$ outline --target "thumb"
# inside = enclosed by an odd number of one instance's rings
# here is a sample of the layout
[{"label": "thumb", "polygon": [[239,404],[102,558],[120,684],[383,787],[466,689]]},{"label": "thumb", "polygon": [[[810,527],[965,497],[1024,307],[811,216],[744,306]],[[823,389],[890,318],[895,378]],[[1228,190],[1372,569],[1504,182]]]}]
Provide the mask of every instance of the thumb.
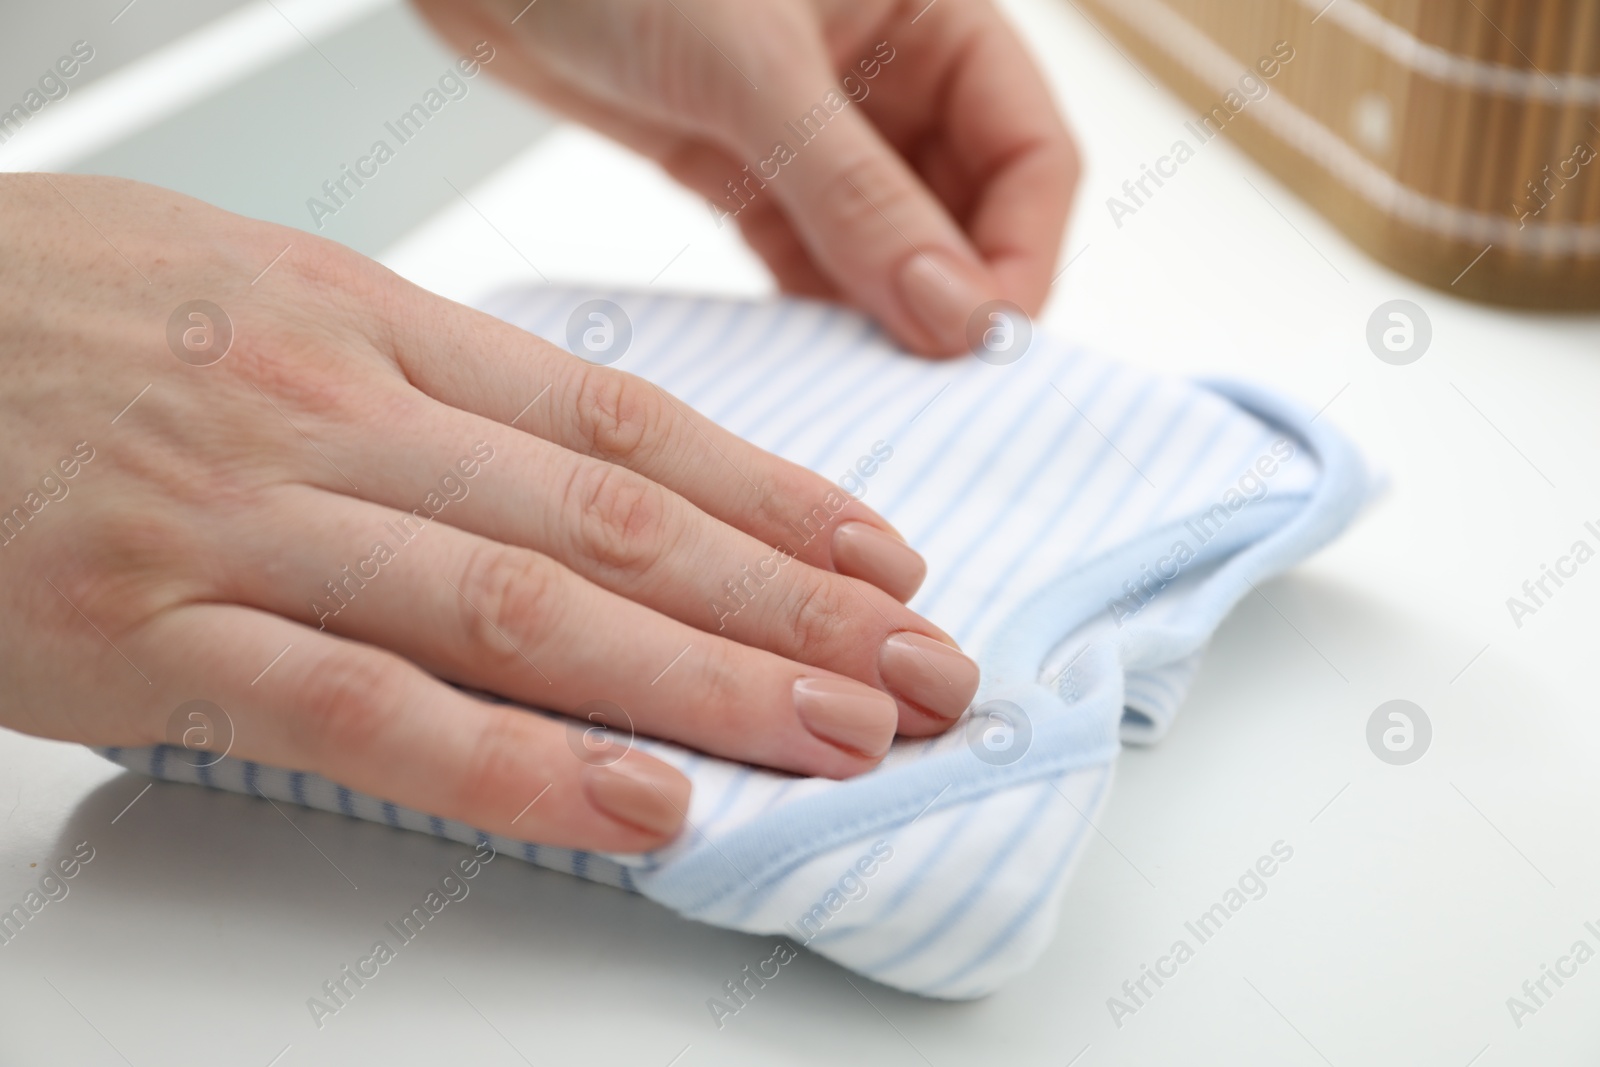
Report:
[{"label": "thumb", "polygon": [[[969,240],[936,197],[879,132],[855,101],[836,85],[819,62],[815,76],[794,79],[794,84],[762,86],[761,102],[742,123],[741,154],[753,162],[731,182],[740,207],[758,197],[773,196],[819,269],[854,303],[877,318],[903,345],[925,354],[948,355],[968,351],[967,324],[979,306],[997,295],[999,286]],[[865,88],[868,83],[852,78],[845,84]]]}]

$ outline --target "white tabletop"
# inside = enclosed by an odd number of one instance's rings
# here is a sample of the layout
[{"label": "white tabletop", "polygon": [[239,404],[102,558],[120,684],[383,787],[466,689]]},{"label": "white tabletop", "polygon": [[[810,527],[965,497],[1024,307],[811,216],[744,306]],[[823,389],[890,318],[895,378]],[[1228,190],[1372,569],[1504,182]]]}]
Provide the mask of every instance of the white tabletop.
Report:
[{"label": "white tabletop", "polygon": [[[1156,748],[1125,752],[1113,798],[1062,905],[1060,932],[1038,967],[986,1001],[957,1005],[919,1001],[804,955],[719,1032],[704,1004],[729,976],[771,953],[768,940],[689,923],[644,900],[502,858],[320,1030],[305,1001],[360,955],[466,850],[422,835],[188,787],[147,783],[73,747],[0,733],[0,907],[21,899],[45,869],[87,841],[94,857],[0,954],[0,1063],[301,1065],[342,1063],[921,1064],[1576,1064],[1600,1061],[1600,960],[1586,962],[1516,1020],[1506,1002],[1583,940],[1600,951],[1600,741],[1588,668],[1600,610],[1600,562],[1584,566],[1518,627],[1505,602],[1600,523],[1595,467],[1600,458],[1600,320],[1510,313],[1463,303],[1380,269],[1228,143],[1214,141],[1118,229],[1104,200],[1168,146],[1189,114],[1121,57],[1070,4],[1019,0],[1009,5],[1045,64],[1087,154],[1087,172],[1045,326],[1145,366],[1183,374],[1251,376],[1321,407],[1390,473],[1392,490],[1344,539],[1240,608],[1221,630],[1174,732]],[[543,277],[713,292],[765,293],[768,277],[707,210],[643,163],[579,130],[551,135],[385,256],[397,271],[458,300]],[[1118,1027],[1107,1004],[1279,840],[1295,851],[1268,889]],[[1413,299],[1432,321],[1432,347],[1408,367],[1381,363],[1364,340],[1369,315],[1392,298]],[[1367,748],[1366,723],[1379,704],[1400,697],[1425,709],[1434,737],[1420,762],[1390,766]]]}]

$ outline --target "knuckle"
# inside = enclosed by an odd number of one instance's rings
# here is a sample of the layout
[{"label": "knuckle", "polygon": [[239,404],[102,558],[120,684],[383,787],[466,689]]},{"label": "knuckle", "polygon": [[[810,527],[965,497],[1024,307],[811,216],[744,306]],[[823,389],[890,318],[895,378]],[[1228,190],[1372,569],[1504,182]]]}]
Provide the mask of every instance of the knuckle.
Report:
[{"label": "knuckle", "polygon": [[657,437],[662,423],[663,405],[651,388],[632,376],[602,367],[588,367],[583,370],[577,391],[577,414],[579,431],[590,455],[606,461],[625,464],[640,460]]},{"label": "knuckle", "polygon": [[790,610],[790,626],[797,657],[804,661],[814,662],[849,632],[852,623],[851,606],[847,599],[851,594],[845,586],[847,579],[819,576],[798,588]]},{"label": "knuckle", "polygon": [[310,754],[343,753],[369,750],[395,711],[409,697],[404,665],[380,652],[329,655],[312,670],[305,697],[300,701],[308,719],[302,740]]},{"label": "knuckle", "polygon": [[526,755],[530,749],[529,727],[515,715],[501,712],[491,715],[474,737],[462,774],[453,790],[459,809],[468,819],[478,823],[493,821],[499,812],[508,817],[508,798],[520,795],[519,791],[526,783]]},{"label": "knuckle", "polygon": [[847,502],[843,491],[834,483],[809,471],[781,460],[776,463],[759,466],[751,474],[758,486],[750,512],[755,529],[767,531],[798,554],[828,531]]},{"label": "knuckle", "polygon": [[298,231],[285,231],[291,235],[296,249],[279,266],[295,276],[310,289],[338,294],[348,294],[373,298],[380,297],[395,276],[373,260],[336,241],[313,237],[309,239]]},{"label": "knuckle", "polygon": [[773,724],[751,714],[751,679],[760,668],[752,663],[749,647],[730,641],[709,643],[702,651],[704,656],[695,666],[698,712],[696,746],[712,753],[741,758],[750,757],[753,744],[762,737],[770,737]]},{"label": "knuckle", "polygon": [[623,574],[637,574],[648,570],[659,561],[667,539],[668,508],[665,490],[656,484],[621,467],[605,464],[581,464],[568,487],[566,514],[576,515],[580,552],[608,570]]},{"label": "knuckle", "polygon": [[322,427],[339,421],[360,410],[361,391],[371,385],[350,372],[344,350],[292,323],[270,323],[257,330],[253,322],[243,321],[236,325],[236,339],[229,356],[220,363],[221,372],[241,384],[242,409],[251,409],[250,431],[276,444],[299,440],[295,426],[309,429],[314,437],[321,436]]},{"label": "knuckle", "polygon": [[884,218],[905,220],[915,207],[916,189],[902,178],[888,160],[875,154],[863,154],[841,161],[825,183],[824,194],[818,202],[829,206],[836,214],[839,225],[880,227]]},{"label": "knuckle", "polygon": [[392,426],[397,419],[418,417],[422,406],[414,394],[392,375],[377,374],[379,363],[369,356],[371,339],[354,334],[338,337],[304,325],[284,322],[261,323],[258,331],[247,320],[241,328],[232,352],[220,366],[245,386],[244,400],[253,406],[261,404],[263,396],[273,407],[258,407],[259,423],[281,440],[300,442],[299,429],[308,427],[315,438],[328,428],[352,425]]},{"label": "knuckle", "polygon": [[468,560],[459,580],[461,629],[468,654],[476,663],[527,668],[523,658],[532,654],[559,625],[560,589],[560,570],[554,562],[533,552],[496,545],[480,547]]},{"label": "knuckle", "polygon": [[386,354],[394,350],[395,323],[406,316],[400,305],[407,297],[390,272],[355,252],[329,241],[297,239],[268,279],[288,292],[274,304],[258,307],[239,305],[227,309],[233,316],[233,341],[226,357],[217,364],[218,372],[239,382],[254,402],[256,389],[289,417],[304,416],[334,424],[351,422],[382,425],[413,398],[404,378]]}]

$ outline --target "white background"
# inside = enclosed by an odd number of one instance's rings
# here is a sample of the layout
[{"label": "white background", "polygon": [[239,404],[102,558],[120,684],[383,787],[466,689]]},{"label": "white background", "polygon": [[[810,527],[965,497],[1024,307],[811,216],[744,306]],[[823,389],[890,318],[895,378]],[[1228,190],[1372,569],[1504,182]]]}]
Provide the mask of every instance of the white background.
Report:
[{"label": "white background", "polygon": [[[928,1002],[873,985],[806,954],[719,1032],[704,1005],[728,977],[771,954],[769,940],[690,924],[641,899],[501,858],[319,1032],[304,1005],[324,980],[366,952],[466,849],[415,834],[182,786],[145,783],[76,748],[0,732],[0,905],[19,899],[45,866],[88,840],[96,857],[0,956],[0,1064],[620,1063],[654,1065],[838,1062],[888,1064],[1591,1064],[1600,1060],[1600,960],[1591,962],[1517,1028],[1505,1005],[1511,995],[1600,922],[1600,815],[1593,668],[1600,604],[1600,560],[1583,569],[1518,629],[1504,602],[1600,518],[1594,466],[1600,458],[1600,324],[1593,318],[1518,314],[1466,304],[1380,269],[1227,143],[1214,140],[1119,230],[1104,201],[1179,136],[1187,110],[1119,55],[1069,3],[1019,0],[1008,5],[1044,64],[1084,148],[1088,168],[1044,327],[1160,371],[1250,376],[1320,407],[1390,473],[1391,493],[1333,548],[1244,604],[1223,628],[1173,732],[1158,748],[1125,752],[1113,798],[1063,903],[1060,932],[1040,965],[992,998],[968,1005]],[[544,277],[700,291],[764,293],[766,274],[704,208],[642,163],[584,132],[562,127],[466,191],[486,218],[457,200],[381,257],[425,286],[459,299]],[[1263,900],[1251,903],[1136,1015],[1115,1026],[1106,1004],[1279,839],[1295,849]],[[1433,722],[1432,749],[1410,767],[1380,763],[1364,741],[1368,715],[1391,698],[1415,700]],[[1432,320],[1432,347],[1412,366],[1382,364],[1364,342],[1368,315],[1396,296],[1416,301]]]}]

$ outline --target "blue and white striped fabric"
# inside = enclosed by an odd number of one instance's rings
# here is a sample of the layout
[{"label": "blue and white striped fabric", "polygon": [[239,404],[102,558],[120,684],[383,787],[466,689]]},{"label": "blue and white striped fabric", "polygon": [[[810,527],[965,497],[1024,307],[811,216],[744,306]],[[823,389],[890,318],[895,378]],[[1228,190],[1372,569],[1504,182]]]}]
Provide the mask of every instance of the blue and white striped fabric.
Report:
[{"label": "blue and white striped fabric", "polygon": [[[1294,405],[1250,387],[1166,379],[1036,336],[1024,357],[1007,366],[971,359],[937,364],[899,354],[868,321],[835,307],[801,301],[745,302],[547,288],[502,295],[487,310],[562,344],[576,305],[601,295],[626,309],[634,339],[618,366],[652,380],[736,433],[843,483],[890,519],[929,560],[929,578],[911,606],[955,636],[983,668],[983,685],[965,724],[934,740],[900,740],[878,770],[847,782],[793,778],[641,739],[640,746],[683,769],[694,785],[689,828],[669,849],[640,857],[609,857],[526,845],[370,798],[314,776],[232,760],[197,768],[188,752],[165,748],[106,753],[144,774],[257,794],[492,847],[548,867],[644,894],[690,918],[739,930],[781,935],[880,982],[933,997],[966,999],[986,994],[1031,964],[1049,941],[1067,878],[1105,801],[1121,742],[1158,740],[1172,721],[1212,631],[1252,586],[1286,569],[1334,537],[1360,508],[1369,484],[1361,460],[1341,437]],[[877,447],[876,471],[846,478]]]}]

